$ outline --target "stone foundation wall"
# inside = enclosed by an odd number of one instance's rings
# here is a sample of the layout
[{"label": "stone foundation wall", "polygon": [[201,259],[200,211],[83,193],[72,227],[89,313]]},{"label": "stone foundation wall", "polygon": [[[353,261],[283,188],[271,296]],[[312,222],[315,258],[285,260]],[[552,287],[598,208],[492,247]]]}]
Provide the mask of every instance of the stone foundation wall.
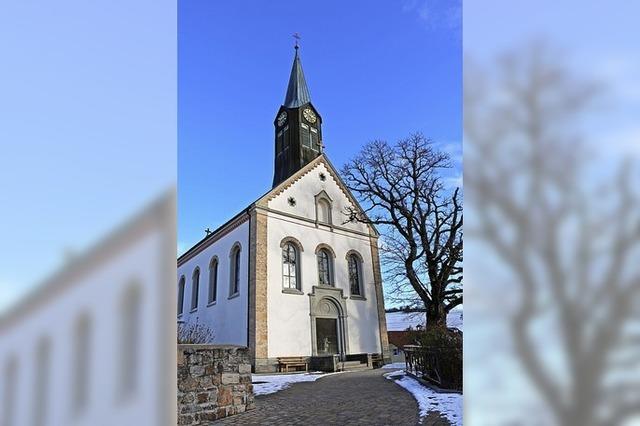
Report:
[{"label": "stone foundation wall", "polygon": [[254,408],[253,388],[251,382],[251,364],[249,351],[246,347],[214,345],[178,345],[177,360],[178,382],[177,402],[178,408],[178,425],[194,425],[207,424],[211,421],[246,411]]}]

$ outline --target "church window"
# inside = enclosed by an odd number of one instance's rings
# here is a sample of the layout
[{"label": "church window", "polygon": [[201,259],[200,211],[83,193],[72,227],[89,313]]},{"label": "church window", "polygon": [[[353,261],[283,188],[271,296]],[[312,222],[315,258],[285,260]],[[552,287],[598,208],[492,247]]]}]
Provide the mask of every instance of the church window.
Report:
[{"label": "church window", "polygon": [[276,149],[277,155],[283,154],[289,147],[287,132],[289,127],[287,125],[277,133],[276,138]]},{"label": "church window", "polygon": [[230,296],[233,296],[239,293],[241,269],[240,268],[241,261],[240,257],[241,249],[239,243],[236,243],[231,251],[230,260]]},{"label": "church window", "polygon": [[218,260],[215,256],[210,260],[209,271],[209,277],[208,300],[208,304],[216,302],[217,296],[217,287],[218,265]]},{"label": "church window", "polygon": [[182,276],[179,281],[178,290],[178,305],[177,310],[179,316],[183,313],[184,302],[185,282],[185,278],[186,277]]},{"label": "church window", "polygon": [[319,199],[317,203],[317,218],[318,222],[327,224],[331,224],[331,206],[328,200],[324,199]]},{"label": "church window", "polygon": [[88,404],[89,400],[91,369],[90,361],[91,357],[91,322],[88,314],[84,314],[77,319],[75,326],[75,338],[72,363],[73,366],[72,393],[73,412],[78,415],[85,410]]},{"label": "church window", "polygon": [[311,135],[309,130],[309,126],[305,124],[301,124],[301,139],[303,147],[312,148],[311,139]]},{"label": "church window", "polygon": [[311,130],[310,137],[310,145],[312,149],[316,151],[319,150],[318,130],[312,127],[309,129]]},{"label": "church window", "polygon": [[324,249],[320,249],[317,256],[318,264],[318,269],[319,285],[333,285],[332,279],[331,268],[331,255],[328,250]]},{"label": "church window", "polygon": [[277,145],[276,149],[279,154],[284,148],[284,136],[283,138],[284,132],[285,131],[281,130],[277,133],[276,145],[277,143]]},{"label": "church window", "polygon": [[34,390],[34,394],[35,410],[33,411],[34,419],[33,424],[37,426],[45,424],[47,417],[47,402],[50,390],[51,354],[51,342],[49,337],[41,337],[37,346],[36,355]]},{"label": "church window", "polygon": [[350,291],[352,295],[362,296],[361,273],[360,260],[356,254],[350,254],[348,257],[348,271],[350,287]]},{"label": "church window", "polygon": [[299,277],[299,272],[298,251],[293,243],[289,242],[283,248],[282,257],[283,255],[283,284],[285,288],[301,290],[301,285]]},{"label": "church window", "polygon": [[200,273],[200,269],[196,267],[193,274],[192,281],[192,290],[191,309],[192,311],[197,309],[198,305],[199,287]]},{"label": "church window", "polygon": [[140,285],[136,283],[132,283],[122,295],[122,302],[120,320],[120,350],[118,351],[119,357],[119,390],[117,397],[129,397],[137,389],[138,381],[138,375],[140,360],[140,331],[141,293]]},{"label": "church window", "polygon": [[0,413],[1,417],[0,419],[3,425],[11,425],[16,423],[16,399],[18,376],[18,358],[15,356],[11,356],[4,367],[4,370],[2,375],[3,383],[3,402]]}]

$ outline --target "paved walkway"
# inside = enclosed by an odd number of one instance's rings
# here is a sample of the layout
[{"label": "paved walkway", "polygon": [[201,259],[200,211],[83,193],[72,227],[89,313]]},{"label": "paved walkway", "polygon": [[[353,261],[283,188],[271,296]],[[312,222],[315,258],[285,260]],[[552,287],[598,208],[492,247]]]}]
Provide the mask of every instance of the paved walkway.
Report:
[{"label": "paved walkway", "polygon": [[329,375],[314,382],[295,383],[288,388],[273,394],[256,397],[254,410],[226,418],[214,423],[228,425],[366,425],[370,426],[383,425],[414,425],[418,424],[433,426],[450,424],[436,413],[432,413],[419,423],[417,403],[411,394],[382,375],[392,370],[377,369]]}]

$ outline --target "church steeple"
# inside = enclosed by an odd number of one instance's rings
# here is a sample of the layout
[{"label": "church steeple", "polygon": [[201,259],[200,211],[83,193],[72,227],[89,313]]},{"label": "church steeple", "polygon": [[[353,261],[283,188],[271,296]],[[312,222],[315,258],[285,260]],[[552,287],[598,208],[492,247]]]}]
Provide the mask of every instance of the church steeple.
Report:
[{"label": "church steeple", "polygon": [[296,44],[295,51],[295,55],[285,99],[284,106],[288,108],[295,108],[310,102],[310,96],[300,59],[298,53],[298,47]]},{"label": "church steeple", "polygon": [[311,102],[309,91],[304,74],[299,54],[299,47],[296,41],[294,58],[284,103],[280,108],[274,121],[275,131],[275,166],[273,183],[274,187],[303,167],[322,153],[321,117]]}]

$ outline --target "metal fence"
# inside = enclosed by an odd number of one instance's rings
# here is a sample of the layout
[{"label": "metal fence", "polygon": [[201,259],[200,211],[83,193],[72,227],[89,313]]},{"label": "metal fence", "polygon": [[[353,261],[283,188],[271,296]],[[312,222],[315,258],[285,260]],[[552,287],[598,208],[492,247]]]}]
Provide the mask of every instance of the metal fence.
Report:
[{"label": "metal fence", "polygon": [[462,390],[462,351],[458,349],[450,347],[428,347],[413,345],[408,345],[404,347],[406,367],[407,371],[443,389]]}]

